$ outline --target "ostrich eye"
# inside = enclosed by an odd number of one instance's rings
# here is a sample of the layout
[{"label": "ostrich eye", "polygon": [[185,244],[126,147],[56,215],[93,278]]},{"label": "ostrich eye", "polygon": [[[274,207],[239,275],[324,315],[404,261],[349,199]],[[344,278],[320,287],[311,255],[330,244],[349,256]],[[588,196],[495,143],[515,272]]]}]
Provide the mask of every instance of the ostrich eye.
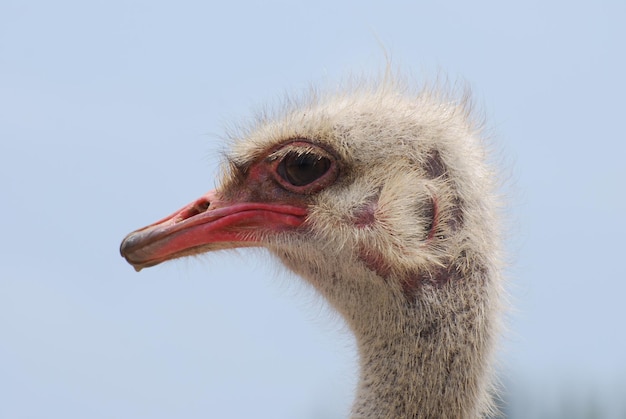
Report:
[{"label": "ostrich eye", "polygon": [[310,153],[303,153],[289,152],[278,165],[277,170],[278,174],[287,182],[294,186],[304,186],[309,184],[323,176],[328,171],[331,166],[331,161],[325,157]]}]

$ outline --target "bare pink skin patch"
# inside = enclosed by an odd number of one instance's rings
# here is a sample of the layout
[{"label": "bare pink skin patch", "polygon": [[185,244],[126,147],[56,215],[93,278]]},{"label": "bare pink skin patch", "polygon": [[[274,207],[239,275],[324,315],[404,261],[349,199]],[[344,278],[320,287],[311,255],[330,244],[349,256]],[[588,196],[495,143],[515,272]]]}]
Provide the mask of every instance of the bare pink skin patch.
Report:
[{"label": "bare pink skin patch", "polygon": [[[402,284],[403,291],[408,298],[412,297],[422,283],[428,282],[440,284],[447,282],[447,275],[445,275],[445,270],[433,274],[420,274],[410,275],[402,279]],[[384,258],[382,254],[364,246],[362,246],[359,252],[359,257],[367,267],[381,277],[387,279],[391,273],[391,268]],[[375,223],[376,219],[375,212],[377,208],[377,197],[354,212],[354,223],[359,228],[365,228]],[[425,240],[426,244],[434,240],[439,221],[439,208],[437,198],[432,198],[431,203],[431,209],[432,219]]]},{"label": "bare pink skin patch", "polygon": [[365,228],[375,223],[376,219],[375,213],[378,207],[378,196],[374,196],[369,200],[361,207],[355,210],[352,214],[354,225],[359,228]]}]

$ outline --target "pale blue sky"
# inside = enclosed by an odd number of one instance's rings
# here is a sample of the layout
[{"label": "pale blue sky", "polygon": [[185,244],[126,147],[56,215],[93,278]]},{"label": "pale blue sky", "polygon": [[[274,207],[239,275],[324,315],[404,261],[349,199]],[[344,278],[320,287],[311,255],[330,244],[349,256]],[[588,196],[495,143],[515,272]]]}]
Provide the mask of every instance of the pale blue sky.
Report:
[{"label": "pale blue sky", "polygon": [[343,417],[349,408],[357,365],[351,338],[317,298],[258,251],[211,255],[202,259],[179,261],[136,273],[117,254],[124,234],[167,214],[213,187],[225,126],[243,121],[265,103],[277,103],[285,92],[306,89],[310,82],[331,88],[348,74],[374,74],[384,66],[383,44],[396,64],[419,81],[443,73],[471,84],[478,105],[483,108],[507,185],[509,225],[509,287],[514,307],[501,353],[503,378],[539,398],[565,383],[581,383],[623,398],[626,387],[626,343],[625,192],[626,4],[622,1],[439,2],[298,2],[22,1],[0,2],[0,197],[0,418],[290,418]]}]

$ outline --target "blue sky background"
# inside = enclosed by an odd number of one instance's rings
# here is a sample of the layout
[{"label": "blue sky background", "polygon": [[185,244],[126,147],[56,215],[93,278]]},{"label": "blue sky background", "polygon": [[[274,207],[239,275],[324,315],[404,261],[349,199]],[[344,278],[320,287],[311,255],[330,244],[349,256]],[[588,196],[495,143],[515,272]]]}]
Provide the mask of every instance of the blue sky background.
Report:
[{"label": "blue sky background", "polygon": [[[285,92],[305,90],[311,82],[331,89],[348,74],[376,74],[385,64],[382,43],[396,65],[419,80],[435,78],[440,71],[471,84],[478,105],[484,109],[507,184],[509,229],[507,247],[512,262],[508,274],[513,306],[501,352],[501,376],[531,418],[533,406],[556,405],[563,392],[582,402],[592,397],[606,406],[626,396],[626,295],[625,235],[626,5],[623,1],[427,2],[299,2],[25,1],[0,1],[0,418],[294,418],[345,417],[350,406],[356,375],[356,355],[349,334],[318,298],[258,251],[223,253],[168,264],[136,273],[117,254],[124,234],[168,214],[213,187],[226,125],[244,121],[265,103],[277,104]],[[604,417],[625,417],[626,409],[605,407]]]}]

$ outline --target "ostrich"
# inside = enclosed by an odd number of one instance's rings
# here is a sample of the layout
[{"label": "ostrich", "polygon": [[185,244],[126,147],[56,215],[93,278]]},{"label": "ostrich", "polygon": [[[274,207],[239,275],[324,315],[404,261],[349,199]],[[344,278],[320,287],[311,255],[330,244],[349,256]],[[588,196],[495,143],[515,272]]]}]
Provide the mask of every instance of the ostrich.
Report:
[{"label": "ostrich", "polygon": [[492,415],[494,387],[492,373],[493,347],[497,333],[501,294],[498,227],[493,173],[487,164],[480,128],[472,115],[467,95],[459,100],[434,88],[413,92],[402,83],[385,78],[377,83],[350,88],[338,93],[319,93],[298,101],[291,101],[278,114],[260,117],[253,125],[235,135],[221,171],[223,175],[218,187],[164,219],[129,234],[121,243],[121,253],[137,271],[171,259],[222,249],[256,246],[264,247],[316,289],[345,320],[356,339],[360,363],[360,376],[351,418],[476,418]]}]

